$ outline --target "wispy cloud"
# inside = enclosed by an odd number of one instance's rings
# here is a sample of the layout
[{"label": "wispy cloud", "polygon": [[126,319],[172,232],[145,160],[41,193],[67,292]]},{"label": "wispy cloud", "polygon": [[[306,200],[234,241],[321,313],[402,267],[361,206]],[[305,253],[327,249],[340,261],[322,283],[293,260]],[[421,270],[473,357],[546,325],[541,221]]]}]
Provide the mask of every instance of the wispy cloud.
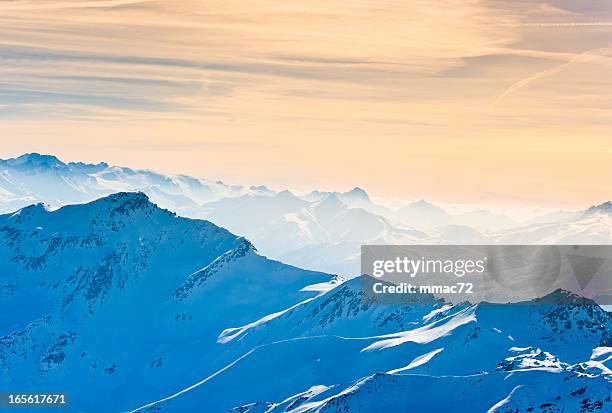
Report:
[{"label": "wispy cloud", "polygon": [[540,79],[553,75],[562,71],[576,63],[588,63],[600,59],[610,59],[603,54],[609,50],[606,48],[602,48],[598,49],[590,50],[573,55],[568,61],[549,69],[538,72],[526,78],[520,80],[514,83],[502,93],[495,100],[491,105],[493,107],[498,105],[509,95],[518,91],[533,82]]},{"label": "wispy cloud", "polygon": [[582,21],[580,22],[527,22],[522,24],[522,26],[527,27],[556,28],[565,27],[569,28],[592,27],[612,27],[612,21],[596,21],[586,22]]},{"label": "wispy cloud", "polygon": [[151,2],[160,0],[100,0],[80,1],[76,0],[72,1],[59,1],[36,0],[32,1],[22,0],[4,0],[0,5],[0,11],[21,11],[44,10],[72,9],[95,8],[108,8],[132,5]]},{"label": "wispy cloud", "polygon": [[[344,84],[391,90],[407,82],[462,64],[463,59],[510,42],[515,35],[504,25],[516,17],[498,13],[481,1],[448,0],[439,5],[423,0],[407,2],[380,2],[370,5],[357,1],[272,2],[268,0],[215,2],[187,0],[181,2],[129,0],[57,1],[15,1],[0,3],[0,51],[3,62],[2,71],[6,89],[23,91],[24,98],[51,102],[74,104],[73,96],[81,96],[83,104],[107,107],[112,96],[120,108],[137,110],[124,102],[142,102],[146,108],[175,106],[176,112],[196,112],[212,106],[227,108],[214,91],[230,92],[239,101],[236,110],[252,97],[287,98],[286,89],[297,89],[290,82],[311,83],[306,87],[314,92],[345,91]],[[151,86],[148,91],[143,86],[146,82]]]},{"label": "wispy cloud", "polygon": [[[508,193],[514,191],[509,182],[519,181],[510,156],[525,153],[525,147],[509,145],[520,139],[521,145],[561,146],[557,165],[567,165],[575,134],[598,145],[609,136],[612,105],[609,51],[604,51],[612,35],[612,6],[599,0],[570,1],[452,0],[312,0],[307,2],[294,0],[5,0],[0,2],[0,114],[4,136],[15,136],[6,145],[23,150],[62,148],[81,153],[108,150],[109,160],[127,164],[132,159],[143,159],[133,143],[152,142],[171,151],[179,136],[193,150],[194,165],[214,172],[232,170],[231,181],[251,180],[253,174],[262,173],[261,181],[280,176],[292,181],[314,181],[312,159],[316,159],[320,176],[392,190],[417,177],[414,196],[424,196],[431,187],[468,196],[483,185],[485,169],[489,186],[506,185]],[[197,144],[222,141],[250,142],[229,161],[217,147]],[[180,171],[185,163],[168,157],[154,160]],[[542,155],[539,151],[526,173],[537,174]],[[406,153],[419,153],[418,159],[406,162]],[[472,160],[468,165],[458,162],[459,155]],[[601,152],[588,154],[604,163]],[[125,145],[125,152],[116,151],[117,145]],[[499,145],[491,148],[492,136]]]}]

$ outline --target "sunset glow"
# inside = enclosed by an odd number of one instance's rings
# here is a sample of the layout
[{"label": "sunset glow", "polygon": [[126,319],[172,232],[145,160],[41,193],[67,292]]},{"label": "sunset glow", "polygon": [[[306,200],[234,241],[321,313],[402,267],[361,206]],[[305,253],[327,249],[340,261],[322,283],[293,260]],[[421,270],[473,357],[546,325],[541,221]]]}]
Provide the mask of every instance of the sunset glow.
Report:
[{"label": "sunset glow", "polygon": [[612,173],[612,9],[609,2],[476,0],[413,1],[279,1],[11,0],[0,2],[0,111],[3,157],[34,151],[53,153],[67,160],[98,161],[184,173],[245,184],[264,183],[280,189],[347,189],[359,184],[375,195],[398,198],[424,197],[438,201],[581,207],[611,198]]}]

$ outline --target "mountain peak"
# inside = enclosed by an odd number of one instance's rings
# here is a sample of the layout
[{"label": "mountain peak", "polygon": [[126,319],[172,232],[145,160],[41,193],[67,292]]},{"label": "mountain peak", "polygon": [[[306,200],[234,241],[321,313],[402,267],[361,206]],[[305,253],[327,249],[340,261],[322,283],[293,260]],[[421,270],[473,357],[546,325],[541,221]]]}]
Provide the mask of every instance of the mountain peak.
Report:
[{"label": "mountain peak", "polygon": [[24,207],[11,214],[2,215],[3,218],[8,218],[12,224],[21,224],[35,220],[44,215],[50,212],[50,207],[43,203],[38,203],[30,205]]},{"label": "mountain peak", "polygon": [[122,215],[126,215],[133,211],[142,210],[147,210],[155,208],[158,208],[157,205],[153,204],[145,193],[141,192],[118,192],[99,199],[93,203],[103,203],[111,206],[114,213],[118,213]]},{"label": "mountain peak", "polygon": [[255,191],[268,193],[272,192],[268,187],[264,185],[260,185],[256,186],[257,185],[251,185],[249,188],[250,190]]},{"label": "mountain peak", "polygon": [[435,206],[435,205],[428,201],[423,198],[420,198],[422,199],[416,201],[412,203],[412,205],[421,206]]},{"label": "mountain peak", "polygon": [[445,226],[453,223],[452,217],[442,208],[423,199],[417,201],[404,206],[397,211],[398,215],[403,221],[406,224],[422,230]]},{"label": "mountain peak", "polygon": [[102,171],[109,168],[109,164],[105,162],[100,162],[96,164],[92,164],[81,162],[71,162],[67,164],[71,169],[76,170],[87,173],[93,173]]},{"label": "mountain peak", "polygon": [[37,203],[22,208],[19,210],[14,214],[12,215],[19,215],[23,216],[27,215],[31,216],[36,214],[48,212],[51,208],[49,206],[43,203]]},{"label": "mountain peak", "polygon": [[286,189],[282,191],[277,193],[276,195],[277,197],[288,198],[297,198],[292,192]]},{"label": "mountain peak", "polygon": [[144,192],[140,191],[123,191],[114,193],[102,199],[107,199],[113,202],[131,199],[136,199],[144,201],[149,201],[148,196]]},{"label": "mountain peak", "polygon": [[339,196],[335,193],[330,193],[318,201],[314,205],[318,208],[331,208],[333,209],[346,207],[346,205]]},{"label": "mountain peak", "polygon": [[138,191],[127,191],[123,192],[118,192],[101,199],[106,199],[111,202],[136,202],[140,204],[150,203],[148,196],[144,192]]},{"label": "mountain peak", "polygon": [[16,158],[16,160],[37,162],[58,164],[65,164],[59,160],[56,156],[47,154],[43,154],[35,152],[27,153]]},{"label": "mountain peak", "polygon": [[0,161],[6,165],[15,168],[23,168],[46,169],[52,169],[65,168],[66,164],[53,155],[43,154],[34,152],[24,154],[16,158],[12,158]]},{"label": "mountain peak", "polygon": [[424,199],[420,199],[405,206],[400,209],[409,210],[426,210],[440,212],[445,212],[442,208]]},{"label": "mountain peak", "polygon": [[585,215],[590,215],[598,213],[605,214],[612,214],[612,202],[608,201],[601,204],[593,206],[589,208],[585,211]]},{"label": "mountain peak", "polygon": [[343,196],[346,197],[351,200],[354,200],[369,201],[370,199],[366,191],[360,187],[356,187],[349,191],[344,193]]},{"label": "mountain peak", "polygon": [[550,304],[565,305],[569,304],[584,305],[596,305],[594,301],[569,291],[560,288],[542,297],[532,301],[539,304]]}]

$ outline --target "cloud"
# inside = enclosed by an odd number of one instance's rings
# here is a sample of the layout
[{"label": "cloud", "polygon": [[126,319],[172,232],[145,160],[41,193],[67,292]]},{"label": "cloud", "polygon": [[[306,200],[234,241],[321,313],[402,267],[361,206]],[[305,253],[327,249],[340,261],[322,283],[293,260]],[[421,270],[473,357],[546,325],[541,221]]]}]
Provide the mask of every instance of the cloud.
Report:
[{"label": "cloud", "polygon": [[11,0],[6,0],[0,4],[0,11],[21,11],[44,10],[72,9],[95,8],[108,8],[134,5],[151,2],[160,0],[101,0],[79,1],[64,1],[60,2],[54,1],[37,0],[33,1]]},{"label": "cloud", "polygon": [[514,83],[502,93],[495,100],[491,105],[493,107],[499,105],[508,95],[515,93],[526,86],[535,81],[558,73],[576,63],[587,63],[595,60],[608,58],[603,54],[609,49],[605,48],[598,49],[590,50],[573,55],[569,60],[561,64],[546,70],[538,72],[526,78],[520,80]]},{"label": "cloud", "polygon": [[[524,193],[525,182],[541,172],[543,156],[551,157],[550,151],[536,154],[521,178],[515,160],[537,145],[559,151],[556,163],[545,163],[552,174],[564,175],[575,157],[574,139],[598,143],[609,141],[612,80],[609,75],[611,58],[599,49],[610,43],[612,10],[602,1],[420,0],[310,0],[160,0],[156,1],[102,0],[0,0],[0,112],[4,135],[13,137],[8,144],[15,151],[62,148],[76,158],[107,157],[123,163],[151,161],[150,165],[184,172],[212,174],[230,170],[232,181],[251,181],[255,173],[262,182],[286,179],[283,183],[325,180],[325,185],[358,183],[379,188],[404,188],[409,181],[417,197],[432,191],[469,198],[485,187],[503,187],[506,193]],[[134,144],[155,143],[171,152],[178,139],[194,151],[179,156],[143,155]],[[586,179],[592,165],[609,165],[609,153],[588,149],[575,169]],[[199,142],[250,142],[227,149]],[[609,175],[600,175],[593,182],[609,182]],[[578,185],[566,193],[584,193]],[[533,187],[528,196],[542,192]],[[417,159],[405,161],[414,152]]]},{"label": "cloud", "polygon": [[[287,90],[309,90],[312,96],[346,93],[346,99],[354,99],[345,85],[352,84],[355,91],[371,87],[373,91],[355,95],[383,95],[421,78],[464,64],[464,59],[507,44],[516,38],[509,24],[516,17],[499,13],[480,0],[446,0],[437,4],[422,0],[403,2],[385,1],[369,4],[354,0],[315,1],[310,2],[258,0],[248,1],[230,0],[222,2],[186,0],[180,2],[133,0],[52,1],[48,0],[26,1],[17,0],[0,3],[0,54],[3,64],[0,70],[6,88],[23,93],[23,100],[64,103],[72,107],[80,100],[88,109],[73,114],[89,113],[91,105],[107,109],[112,102],[125,111],[136,111],[140,101],[146,111],[157,107],[185,114],[206,111],[228,110],[228,116],[241,113],[239,108],[252,99],[290,99]],[[234,108],[226,103],[228,96],[234,97]]]},{"label": "cloud", "polygon": [[594,27],[612,27],[612,22],[606,21],[581,21],[579,22],[527,22],[522,24],[522,26],[527,27],[553,28],[560,28],[565,27],[569,28]]}]

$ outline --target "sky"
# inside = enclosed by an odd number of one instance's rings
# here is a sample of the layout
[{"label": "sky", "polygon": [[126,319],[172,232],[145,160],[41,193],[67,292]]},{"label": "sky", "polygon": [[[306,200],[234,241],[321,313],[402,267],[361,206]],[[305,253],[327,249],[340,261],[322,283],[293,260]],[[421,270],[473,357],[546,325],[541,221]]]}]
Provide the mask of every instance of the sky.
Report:
[{"label": "sky", "polygon": [[2,0],[0,4],[0,158],[32,151],[55,154],[64,160],[99,161],[180,173],[244,184],[266,184],[274,188],[345,190],[358,185],[379,196],[398,198],[426,198],[434,201],[569,207],[582,207],[612,199],[612,2],[602,0],[525,1],[521,0],[312,0],[308,1],[248,0]]}]

